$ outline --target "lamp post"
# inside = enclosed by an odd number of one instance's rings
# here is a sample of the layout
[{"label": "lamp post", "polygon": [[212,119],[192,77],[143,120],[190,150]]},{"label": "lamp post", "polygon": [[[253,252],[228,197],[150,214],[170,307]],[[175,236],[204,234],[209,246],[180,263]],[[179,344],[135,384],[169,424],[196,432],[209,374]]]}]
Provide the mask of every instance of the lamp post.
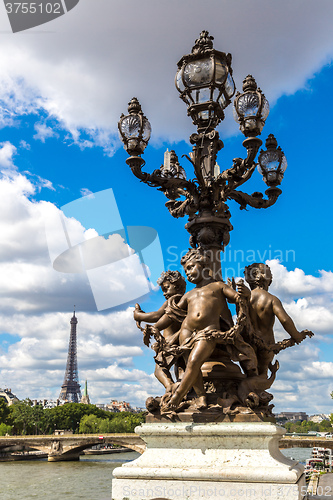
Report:
[{"label": "lamp post", "polygon": [[266,150],[261,151],[258,158],[258,169],[269,188],[265,191],[266,197],[260,192],[248,194],[237,189],[253,175],[257,165],[255,160],[262,142],[257,136],[261,134],[266,119],[269,113],[269,103],[251,75],[247,76],[243,83],[243,93],[237,93],[234,102],[234,115],[245,138],[243,144],[247,153],[245,158],[235,158],[231,167],[218,174],[216,167],[217,154],[223,147],[223,143],[216,128],[224,118],[224,110],[228,107],[235,92],[235,86],[232,75],[231,55],[213,49],[213,37],[206,31],[202,31],[191,52],[180,59],[176,76],[176,87],[187,106],[187,111],[197,129],[189,138],[193,147],[187,158],[192,165],[195,177],[191,180],[187,180],[185,170],[180,166],[176,153],[172,150],[168,167],[162,166],[150,174],[142,171],[145,162],[141,156],[150,138],[151,128],[136,97],[131,100],[128,107],[128,115],[122,115],[118,125],[122,141],[126,150],[130,156],[126,161],[135,176],[148,185],[162,190],[168,199],[166,206],[173,217],[178,218],[187,215],[188,221],[185,226],[190,235],[190,246],[209,252],[212,263],[212,274],[217,279],[222,279],[221,273],[220,252],[224,250],[230,239],[229,233],[233,228],[230,222],[231,215],[227,204],[227,200],[235,200],[243,210],[248,206],[256,208],[266,208],[274,204],[281,193],[277,186],[281,183],[287,164],[285,157],[272,133],[266,141]]}]

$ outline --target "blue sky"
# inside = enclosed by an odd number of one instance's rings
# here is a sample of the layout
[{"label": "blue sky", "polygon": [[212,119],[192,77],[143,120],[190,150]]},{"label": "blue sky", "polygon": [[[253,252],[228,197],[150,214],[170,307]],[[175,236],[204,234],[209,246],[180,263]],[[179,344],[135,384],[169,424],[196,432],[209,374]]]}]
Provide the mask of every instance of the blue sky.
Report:
[{"label": "blue sky", "polygon": [[[299,329],[310,328],[317,336],[278,356],[281,366],[273,391],[277,411],[332,412],[330,393],[333,389],[332,301],[333,281],[331,258],[332,237],[331,200],[333,177],[330,157],[333,67],[332,2],[316,1],[316,12],[301,1],[290,2],[244,1],[211,1],[202,13],[201,2],[155,2],[144,0],[139,9],[135,1],[81,2],[70,13],[44,26],[13,35],[4,10],[0,14],[0,123],[1,127],[0,148],[0,266],[2,278],[0,285],[0,386],[9,386],[20,398],[58,397],[66,363],[70,317],[75,303],[79,322],[79,373],[82,384],[87,377],[91,399],[97,403],[117,398],[142,406],[147,395],[162,393],[153,376],[152,353],[143,344],[131,316],[136,300],[148,311],[159,307],[163,299],[160,292],[148,290],[143,270],[125,242],[114,234],[110,246],[97,237],[124,227],[126,236],[132,234],[128,227],[145,226],[144,259],[154,276],[164,268],[179,268],[179,256],[188,249],[188,234],[184,228],[185,219],[173,219],[164,205],[164,194],[139,182],[131,173],[117,133],[117,121],[132,97],[137,95],[154,131],[145,155],[147,172],[161,166],[165,149],[175,149],[179,158],[190,151],[188,136],[195,130],[173,84],[177,61],[190,50],[201,29],[208,29],[215,38],[214,47],[233,54],[234,78],[240,91],[242,79],[251,72],[272,105],[261,139],[273,132],[287,157],[288,165],[282,185],[283,193],[275,205],[267,210],[240,211],[238,205],[230,201],[233,229],[223,268],[238,277],[245,265],[256,260],[268,260],[275,276],[271,291],[279,296]],[[80,273],[58,272],[52,266],[54,259],[66,249],[61,216],[73,248],[81,247],[102,259],[111,252],[115,267]],[[243,137],[233,120],[231,106],[218,130],[225,145],[217,160],[221,168],[229,168],[234,157],[244,156]],[[266,190],[259,172],[242,188],[249,193]],[[192,178],[191,166],[183,157],[182,164]],[[67,254],[69,265],[76,259],[76,250]],[[281,327],[276,324],[276,335],[283,338]]]}]

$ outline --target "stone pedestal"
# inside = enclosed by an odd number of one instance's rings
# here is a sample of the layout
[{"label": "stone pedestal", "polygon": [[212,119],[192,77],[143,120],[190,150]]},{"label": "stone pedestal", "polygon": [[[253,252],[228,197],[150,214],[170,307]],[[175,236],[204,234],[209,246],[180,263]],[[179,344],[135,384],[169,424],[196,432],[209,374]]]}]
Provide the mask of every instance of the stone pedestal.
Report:
[{"label": "stone pedestal", "polygon": [[148,423],[136,428],[136,432],[143,438],[147,445],[145,452],[137,459],[113,470],[112,500],[196,500],[200,499],[221,500],[251,499],[264,500],[301,500],[305,495],[306,489],[302,465],[285,457],[279,450],[278,442],[284,433],[284,429],[273,424],[264,422],[194,423],[176,422],[178,423]]}]

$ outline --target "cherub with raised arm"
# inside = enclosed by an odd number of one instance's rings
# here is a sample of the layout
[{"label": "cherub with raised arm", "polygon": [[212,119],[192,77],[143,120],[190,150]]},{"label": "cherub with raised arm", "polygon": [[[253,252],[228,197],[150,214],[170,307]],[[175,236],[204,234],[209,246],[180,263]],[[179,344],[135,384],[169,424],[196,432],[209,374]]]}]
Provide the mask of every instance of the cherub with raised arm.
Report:
[{"label": "cherub with raised arm", "polygon": [[[186,283],[182,275],[177,271],[168,271],[162,273],[157,282],[161,289],[166,300],[158,310],[148,313],[141,310],[139,304],[135,304],[134,317],[140,329],[140,322],[155,323],[163,316],[170,303],[176,304],[185,293]],[[156,349],[157,352],[155,358],[156,364],[154,376],[164,385],[166,392],[171,392],[174,382],[168,367],[159,364],[159,349]],[[178,346],[178,337],[176,332],[178,332],[184,315],[182,317],[178,317],[173,316],[173,321],[163,330],[163,339],[168,343],[172,345],[176,343]],[[179,366],[176,361],[175,370],[176,379],[178,377]],[[149,330],[148,337],[144,338],[145,345],[149,345]],[[143,330],[145,336],[147,333],[147,329]]]},{"label": "cherub with raised arm", "polygon": [[[178,386],[167,403],[161,408],[161,412],[173,411],[177,408],[189,390],[193,387],[197,395],[197,409],[205,408],[207,404],[201,369],[202,364],[209,359],[218,343],[224,344],[237,352],[237,359],[248,376],[257,374],[257,363],[255,354],[251,346],[244,342],[240,335],[236,337],[231,315],[227,305],[227,299],[231,302],[236,302],[241,298],[249,297],[250,292],[244,284],[240,283],[237,291],[221,281],[216,281],[211,277],[209,257],[196,249],[190,249],[181,261],[188,281],[195,284],[195,288],[186,293],[179,301],[176,309],[186,311],[186,317],[182,323],[179,335],[179,349],[183,354],[186,364],[185,372]],[[155,328],[162,330],[170,324],[171,319],[167,313],[155,324]],[[221,319],[224,326],[224,331],[221,330]]]},{"label": "cherub with raised arm", "polygon": [[[284,348],[300,343],[307,336],[311,337],[314,334],[308,330],[298,331],[293,321],[284,308],[280,300],[275,296],[268,292],[269,287],[272,281],[272,274],[268,265],[261,263],[255,263],[246,267],[244,272],[245,278],[251,289],[250,305],[249,312],[255,335],[258,339],[256,348],[257,354],[259,375],[268,374],[268,368],[275,354]],[[291,339],[280,342],[275,344],[275,340],[273,328],[276,316],[286,332],[290,335]]]}]

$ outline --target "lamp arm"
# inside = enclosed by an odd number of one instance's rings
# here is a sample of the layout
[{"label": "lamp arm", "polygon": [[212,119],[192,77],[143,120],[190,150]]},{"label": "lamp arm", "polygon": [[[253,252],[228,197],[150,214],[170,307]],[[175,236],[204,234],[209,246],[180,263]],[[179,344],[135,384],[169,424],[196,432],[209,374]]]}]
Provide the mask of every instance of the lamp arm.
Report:
[{"label": "lamp arm", "polygon": [[163,177],[159,169],[153,171],[152,175],[142,171],[142,167],[146,164],[142,157],[136,156],[132,156],[127,158],[126,162],[130,167],[133,174],[141,181],[152,187],[162,188],[160,189],[163,191],[171,190],[170,191],[176,190],[180,188],[184,188],[190,190],[194,184],[190,181],[183,179],[171,177]]},{"label": "lamp arm", "polygon": [[249,179],[250,179],[255,169],[256,165],[254,162],[247,170],[245,161],[240,158],[235,158],[233,161],[233,166],[229,169],[224,171],[218,176],[214,182],[214,186],[215,190],[220,191],[222,196],[225,200],[229,195],[229,193],[233,192],[236,188],[243,184]]},{"label": "lamp arm", "polygon": [[234,190],[228,194],[228,198],[236,201],[240,205],[240,209],[242,210],[246,209],[247,205],[248,205],[254,208],[267,208],[271,206],[275,203],[282,192],[279,188],[272,188],[274,187],[266,189],[265,194],[267,195],[267,199],[263,198],[263,194],[258,192],[253,193],[252,195],[239,191]]},{"label": "lamp arm", "polygon": [[249,168],[253,163],[261,145],[262,145],[262,141],[257,137],[249,137],[244,140],[242,144],[246,148],[247,152],[247,157],[244,161],[246,168]]},{"label": "lamp arm", "polygon": [[[126,161],[135,176],[150,187],[156,187],[165,194],[165,195],[170,201],[165,204],[171,215],[176,218],[183,217],[185,214],[190,215],[196,212],[198,208],[200,195],[197,187],[194,181],[172,177],[165,177],[161,175],[161,170],[157,169],[151,174],[142,171],[142,167],[145,165],[145,161],[139,156],[131,156]],[[183,201],[178,199],[182,196],[186,197]]]}]

